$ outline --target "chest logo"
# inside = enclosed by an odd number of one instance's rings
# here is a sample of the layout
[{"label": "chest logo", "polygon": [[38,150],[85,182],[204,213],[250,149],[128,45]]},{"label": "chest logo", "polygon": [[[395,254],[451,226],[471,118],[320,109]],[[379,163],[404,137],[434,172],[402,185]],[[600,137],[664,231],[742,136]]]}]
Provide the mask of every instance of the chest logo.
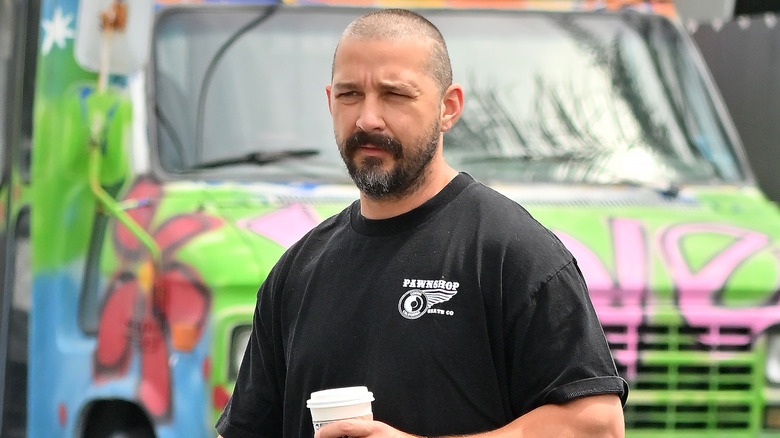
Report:
[{"label": "chest logo", "polygon": [[[439,309],[432,309],[433,306],[450,300],[457,292],[458,283],[454,282],[433,281],[425,283],[431,283],[436,288],[426,289],[412,289],[403,294],[400,299],[398,305],[399,312],[405,319],[416,319],[427,313],[437,313],[441,314],[452,315],[453,311],[446,311]],[[418,280],[404,280],[404,287],[408,287],[412,285],[416,285]]]}]

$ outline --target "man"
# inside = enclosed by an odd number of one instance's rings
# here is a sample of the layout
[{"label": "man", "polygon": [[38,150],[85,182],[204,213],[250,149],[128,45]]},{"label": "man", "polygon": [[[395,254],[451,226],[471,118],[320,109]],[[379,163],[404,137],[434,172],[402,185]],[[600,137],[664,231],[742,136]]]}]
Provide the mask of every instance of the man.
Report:
[{"label": "man", "polygon": [[309,437],[313,432],[305,401],[313,391],[344,386],[366,386],[374,393],[374,420],[345,420],[329,424],[317,431],[316,438],[440,436],[529,437],[621,437],[624,433],[622,405],[627,395],[627,384],[619,377],[575,260],[558,239],[529,215],[522,207],[450,167],[443,158],[443,134],[457,122],[463,106],[463,90],[453,82],[446,46],[438,30],[424,18],[410,11],[393,9],[369,13],[348,25],[334,54],[332,82],[326,89],[337,144],[350,174],[360,191],[360,199],[310,232],[284,254],[259,290],[252,334],[231,401],[216,426],[224,438],[261,437]]}]

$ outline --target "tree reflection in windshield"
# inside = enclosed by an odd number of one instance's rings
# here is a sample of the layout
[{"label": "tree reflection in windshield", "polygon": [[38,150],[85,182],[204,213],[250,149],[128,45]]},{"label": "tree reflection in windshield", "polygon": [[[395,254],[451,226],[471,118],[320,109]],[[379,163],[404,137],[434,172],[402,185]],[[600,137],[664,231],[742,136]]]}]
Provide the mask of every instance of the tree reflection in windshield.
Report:
[{"label": "tree reflection in windshield", "polygon": [[[598,30],[577,15],[561,15],[555,22],[578,48],[578,54],[588,57],[587,68],[570,68],[565,76],[538,69],[533,76],[533,96],[526,108],[508,105],[505,98],[513,92],[492,83],[477,80],[475,74],[470,75],[465,87],[470,91],[467,111],[446,139],[448,157],[472,171],[501,179],[510,171],[523,175],[522,181],[606,183],[631,183],[667,187],[675,183],[688,181],[707,182],[739,175],[733,162],[724,170],[717,167],[700,149],[707,144],[693,138],[701,138],[691,115],[694,111],[686,105],[683,77],[691,75],[674,55],[669,46],[680,45],[677,36],[666,31],[662,44],[650,39],[665,31],[663,26],[648,20],[626,19],[632,26],[621,27],[610,35]],[[491,169],[484,168],[489,161]]]}]

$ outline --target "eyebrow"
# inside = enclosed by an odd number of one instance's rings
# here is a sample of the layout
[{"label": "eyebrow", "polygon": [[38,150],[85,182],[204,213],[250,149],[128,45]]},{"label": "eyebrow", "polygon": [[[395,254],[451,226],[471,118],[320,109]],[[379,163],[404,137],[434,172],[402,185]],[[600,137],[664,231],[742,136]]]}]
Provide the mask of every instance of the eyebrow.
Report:
[{"label": "eyebrow", "polygon": [[400,82],[387,81],[380,83],[378,88],[382,91],[387,92],[395,92],[395,91],[407,94],[417,95],[420,91],[418,87],[412,84],[405,82]]},{"label": "eyebrow", "polygon": [[333,83],[332,85],[332,89],[335,90],[352,90],[359,89],[362,87],[356,82],[339,82],[337,83]]},{"label": "eyebrow", "polygon": [[[383,81],[378,86],[379,90],[385,92],[398,92],[411,94],[415,95],[419,94],[419,88],[412,84],[406,82],[396,81]],[[361,83],[349,81],[339,82],[332,84],[332,89],[338,92],[346,90],[360,90],[364,88]]]}]

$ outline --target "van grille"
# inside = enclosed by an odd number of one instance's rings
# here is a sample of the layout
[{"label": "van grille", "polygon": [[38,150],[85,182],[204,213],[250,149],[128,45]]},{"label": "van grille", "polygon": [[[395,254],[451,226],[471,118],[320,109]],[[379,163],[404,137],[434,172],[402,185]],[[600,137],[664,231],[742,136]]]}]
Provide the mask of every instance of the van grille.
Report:
[{"label": "van grille", "polygon": [[[622,377],[629,381],[631,392],[625,411],[626,429],[638,431],[685,430],[746,432],[757,427],[755,397],[756,374],[754,354],[751,350],[749,327],[705,327],[646,325],[634,328],[633,334],[628,326],[603,326]],[[639,358],[632,363],[623,359],[628,357]]]},{"label": "van grille", "polygon": [[742,429],[747,430],[751,429],[751,407],[747,404],[684,404],[634,404],[625,407],[626,429],[673,430],[720,430],[727,429],[735,431]]},{"label": "van grille", "polygon": [[664,326],[658,325],[640,325],[633,334],[626,326],[608,325],[603,328],[613,351],[635,349],[640,352],[657,351],[676,351],[738,352],[751,350],[750,340],[751,332],[749,328],[728,326],[720,327]]}]

